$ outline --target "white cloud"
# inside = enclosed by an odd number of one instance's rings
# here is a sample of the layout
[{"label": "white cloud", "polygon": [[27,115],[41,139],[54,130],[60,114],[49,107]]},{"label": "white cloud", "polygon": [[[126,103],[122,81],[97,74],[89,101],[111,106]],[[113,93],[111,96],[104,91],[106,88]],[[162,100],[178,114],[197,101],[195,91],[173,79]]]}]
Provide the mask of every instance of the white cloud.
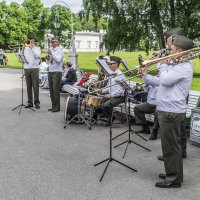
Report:
[{"label": "white cloud", "polygon": [[[72,12],[76,13],[80,10],[82,9],[82,1],[84,0],[63,0],[63,2],[64,2],[69,6],[72,11]],[[57,0],[41,0],[41,1],[44,5],[46,7],[50,7],[54,5],[56,1]],[[6,0],[7,3],[16,2],[20,4],[24,1],[22,0]],[[57,4],[65,6],[64,5],[63,3],[59,3]]]}]

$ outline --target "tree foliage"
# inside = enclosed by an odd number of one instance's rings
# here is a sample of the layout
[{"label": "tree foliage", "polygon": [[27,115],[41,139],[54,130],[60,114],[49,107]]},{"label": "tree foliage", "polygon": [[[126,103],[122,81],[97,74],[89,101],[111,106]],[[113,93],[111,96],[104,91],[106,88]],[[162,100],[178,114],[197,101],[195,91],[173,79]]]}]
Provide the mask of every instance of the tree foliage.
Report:
[{"label": "tree foliage", "polygon": [[183,27],[187,35],[192,39],[200,37],[199,33],[200,21],[199,14],[200,16],[200,1],[198,0],[126,0],[83,0],[84,11],[87,16],[91,15],[94,17],[94,21],[97,22],[101,17],[108,20],[108,27],[106,36],[104,40],[106,46],[109,51],[114,51],[118,49],[134,50],[135,49],[144,49],[147,51],[151,48],[161,48],[165,47],[165,42],[163,36],[163,32],[171,28],[176,27]]}]

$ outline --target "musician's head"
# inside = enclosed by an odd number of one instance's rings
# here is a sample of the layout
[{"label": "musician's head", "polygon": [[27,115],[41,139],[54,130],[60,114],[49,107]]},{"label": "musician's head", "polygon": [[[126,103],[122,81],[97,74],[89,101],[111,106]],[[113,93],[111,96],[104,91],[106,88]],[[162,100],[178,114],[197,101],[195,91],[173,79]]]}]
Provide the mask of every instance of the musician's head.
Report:
[{"label": "musician's head", "polygon": [[54,36],[51,40],[51,44],[54,49],[55,47],[59,46],[59,39],[55,37]]},{"label": "musician's head", "polygon": [[33,33],[30,33],[27,37],[27,44],[34,44],[35,40],[35,37]]},{"label": "musician's head", "polygon": [[112,71],[116,71],[119,67],[121,60],[122,59],[116,56],[110,56],[110,59],[109,66]]},{"label": "musician's head", "polygon": [[72,67],[72,63],[68,62],[66,62],[67,67],[70,68]]},{"label": "musician's head", "polygon": [[171,48],[172,45],[175,37],[177,35],[185,35],[184,30],[181,28],[173,28],[169,30],[165,32],[164,31],[164,36],[168,47]]},{"label": "musician's head", "polygon": [[179,53],[183,51],[189,50],[189,49],[193,48],[193,44],[194,45],[193,41],[185,36],[181,35],[176,35],[174,39],[173,43],[171,47],[171,54],[174,54]]}]

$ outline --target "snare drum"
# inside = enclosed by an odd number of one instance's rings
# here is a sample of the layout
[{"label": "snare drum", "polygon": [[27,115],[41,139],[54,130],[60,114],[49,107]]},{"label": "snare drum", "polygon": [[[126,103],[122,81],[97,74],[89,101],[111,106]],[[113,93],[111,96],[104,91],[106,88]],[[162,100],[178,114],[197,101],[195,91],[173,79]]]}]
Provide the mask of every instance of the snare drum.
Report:
[{"label": "snare drum", "polygon": [[87,105],[96,107],[100,106],[103,100],[103,97],[91,95],[88,95],[86,99],[86,103]]}]

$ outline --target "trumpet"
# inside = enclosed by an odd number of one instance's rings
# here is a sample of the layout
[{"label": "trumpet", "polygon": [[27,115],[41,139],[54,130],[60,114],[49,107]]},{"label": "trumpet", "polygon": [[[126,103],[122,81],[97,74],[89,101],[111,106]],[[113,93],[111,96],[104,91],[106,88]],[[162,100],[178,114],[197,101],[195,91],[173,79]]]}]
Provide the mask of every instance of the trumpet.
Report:
[{"label": "trumpet", "polygon": [[[154,65],[163,61],[169,61],[176,64],[191,60],[196,58],[200,58],[200,48],[192,48],[194,49],[187,50],[176,54],[170,55],[163,57],[155,59],[149,60],[144,60],[141,56],[138,58],[139,62],[139,65],[135,67],[131,70],[129,71],[137,70],[135,69],[139,70],[141,68],[148,68]],[[98,91],[97,87],[96,89],[96,84],[98,84],[104,81],[108,81],[110,79],[114,77],[112,77],[107,79],[106,79],[102,81],[97,82],[93,84],[88,87],[88,93],[94,93]],[[125,81],[127,81],[133,78],[135,78],[140,76],[142,75],[135,75],[137,76],[133,76],[125,80],[122,80],[122,82]],[[112,84],[114,85],[103,87],[106,88],[119,84],[117,82],[116,84]],[[157,70],[155,69],[151,69],[153,70],[149,70],[148,73]],[[127,71],[122,74],[124,74],[128,73],[128,71]],[[120,75],[116,75],[115,77],[118,76]]]}]

